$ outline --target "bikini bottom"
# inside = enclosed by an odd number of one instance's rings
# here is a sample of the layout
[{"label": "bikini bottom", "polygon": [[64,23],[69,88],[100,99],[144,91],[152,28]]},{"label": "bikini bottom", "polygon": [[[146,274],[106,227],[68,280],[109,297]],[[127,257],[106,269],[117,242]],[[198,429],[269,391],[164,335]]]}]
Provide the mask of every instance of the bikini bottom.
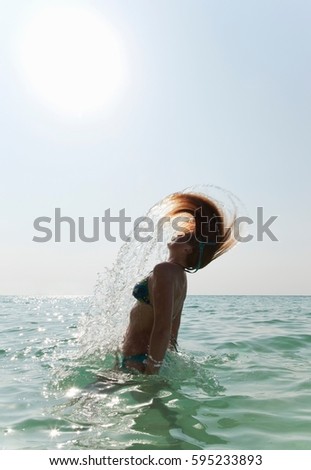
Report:
[{"label": "bikini bottom", "polygon": [[144,354],[140,354],[127,356],[123,356],[121,359],[121,369],[123,369],[128,370],[129,368],[127,365],[128,362],[135,362],[139,363],[144,364],[148,356],[146,353]]}]

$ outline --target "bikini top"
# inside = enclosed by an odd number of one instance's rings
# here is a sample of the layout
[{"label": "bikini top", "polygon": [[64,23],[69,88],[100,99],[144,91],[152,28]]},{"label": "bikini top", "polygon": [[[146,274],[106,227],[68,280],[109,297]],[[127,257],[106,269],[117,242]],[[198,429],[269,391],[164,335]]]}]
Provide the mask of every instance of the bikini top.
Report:
[{"label": "bikini top", "polygon": [[148,277],[146,277],[134,286],[132,294],[137,300],[150,305],[151,304],[149,295],[148,282]]},{"label": "bikini top", "polygon": [[[149,294],[148,283],[148,275],[134,286],[132,294],[137,300],[146,304],[151,305]],[[171,336],[171,345],[176,352],[177,350],[177,342],[175,338]],[[173,320],[175,320],[176,316],[176,312],[174,316],[173,315]]]}]

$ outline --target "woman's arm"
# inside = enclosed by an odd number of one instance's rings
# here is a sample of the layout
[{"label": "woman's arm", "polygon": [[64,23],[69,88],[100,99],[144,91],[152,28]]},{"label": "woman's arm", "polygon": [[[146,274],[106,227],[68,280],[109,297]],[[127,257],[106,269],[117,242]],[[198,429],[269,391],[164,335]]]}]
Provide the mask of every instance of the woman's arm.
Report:
[{"label": "woman's arm", "polygon": [[173,351],[177,351],[178,344],[177,339],[180,326],[181,319],[182,307],[172,322],[171,334],[169,348]]},{"label": "woman's arm", "polygon": [[174,308],[174,289],[175,267],[167,263],[162,263],[154,267],[152,279],[152,292],[154,315],[154,321],[149,343],[149,357],[146,364],[145,373],[148,374],[154,374],[158,373],[160,366],[170,342],[172,325],[172,320]]}]

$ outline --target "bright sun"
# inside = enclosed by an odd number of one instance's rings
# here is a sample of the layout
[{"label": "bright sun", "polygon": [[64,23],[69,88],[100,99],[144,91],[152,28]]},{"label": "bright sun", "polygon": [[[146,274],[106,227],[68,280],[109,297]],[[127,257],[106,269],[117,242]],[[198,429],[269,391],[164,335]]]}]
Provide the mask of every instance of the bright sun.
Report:
[{"label": "bright sun", "polygon": [[110,25],[99,15],[91,10],[80,7],[72,7],[60,6],[46,8],[35,14],[23,30],[20,40],[19,52],[22,68],[31,86],[44,103],[48,105],[58,112],[80,116],[86,114],[94,113],[110,106],[120,94],[125,85],[126,73],[126,67],[123,47],[119,37]]}]

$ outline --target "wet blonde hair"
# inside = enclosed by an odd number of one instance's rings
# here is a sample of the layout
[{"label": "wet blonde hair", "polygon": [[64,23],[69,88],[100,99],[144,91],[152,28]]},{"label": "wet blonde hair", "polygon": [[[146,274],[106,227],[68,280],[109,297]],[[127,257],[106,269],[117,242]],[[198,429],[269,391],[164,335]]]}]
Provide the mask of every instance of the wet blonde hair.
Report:
[{"label": "wet blonde hair", "polygon": [[187,267],[189,271],[201,269],[233,247],[236,242],[233,229],[236,217],[233,215],[230,221],[223,210],[219,206],[216,202],[204,195],[193,193],[175,193],[170,196],[170,208],[167,214],[169,218],[181,217],[185,217],[182,231],[182,237],[178,237],[178,241],[188,243],[192,247],[192,251],[187,258]]}]

